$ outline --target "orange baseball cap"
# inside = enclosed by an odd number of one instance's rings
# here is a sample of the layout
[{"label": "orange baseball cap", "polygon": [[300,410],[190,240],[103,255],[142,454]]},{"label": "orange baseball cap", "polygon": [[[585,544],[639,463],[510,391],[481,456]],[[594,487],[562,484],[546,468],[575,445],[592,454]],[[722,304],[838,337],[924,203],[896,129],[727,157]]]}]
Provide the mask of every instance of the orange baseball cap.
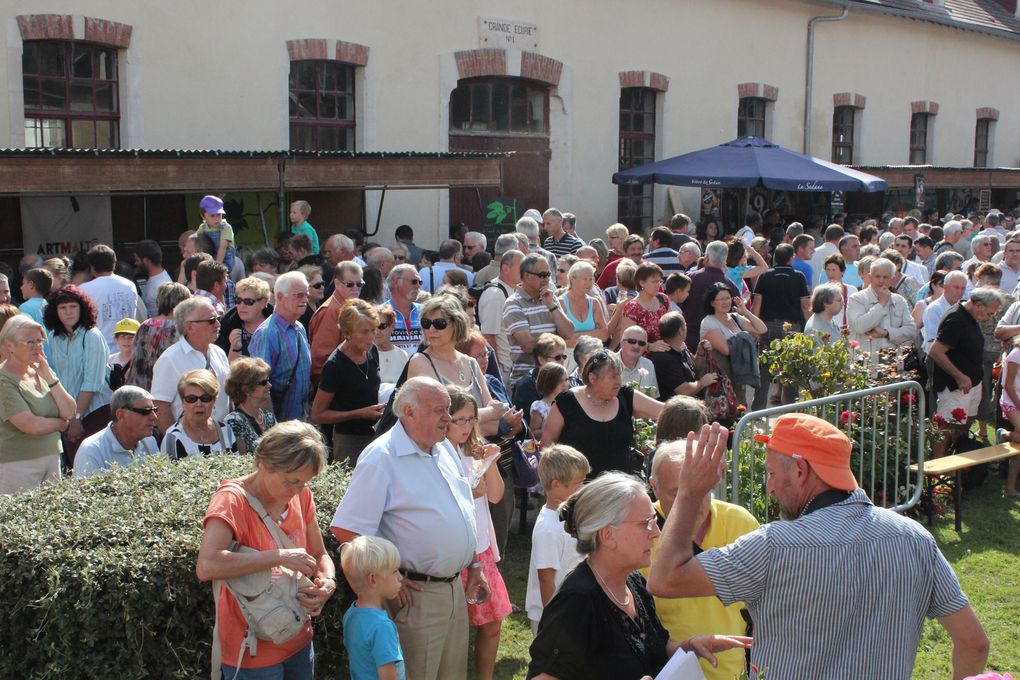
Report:
[{"label": "orange baseball cap", "polygon": [[822,481],[836,489],[851,491],[858,488],[858,483],[850,468],[851,443],[848,437],[833,424],[814,416],[803,414],[787,414],[781,416],[774,422],[771,435],[755,434],[755,441],[766,443],[768,449],[780,454],[800,457],[808,461],[815,472]]}]

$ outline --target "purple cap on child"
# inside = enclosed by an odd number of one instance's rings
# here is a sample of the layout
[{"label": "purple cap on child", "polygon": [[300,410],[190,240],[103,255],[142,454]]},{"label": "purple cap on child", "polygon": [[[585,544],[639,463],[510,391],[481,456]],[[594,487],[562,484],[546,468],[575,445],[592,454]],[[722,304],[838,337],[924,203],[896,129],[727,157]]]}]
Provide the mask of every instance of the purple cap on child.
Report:
[{"label": "purple cap on child", "polygon": [[216,196],[210,195],[205,195],[200,202],[200,209],[207,214],[225,214],[222,200]]}]

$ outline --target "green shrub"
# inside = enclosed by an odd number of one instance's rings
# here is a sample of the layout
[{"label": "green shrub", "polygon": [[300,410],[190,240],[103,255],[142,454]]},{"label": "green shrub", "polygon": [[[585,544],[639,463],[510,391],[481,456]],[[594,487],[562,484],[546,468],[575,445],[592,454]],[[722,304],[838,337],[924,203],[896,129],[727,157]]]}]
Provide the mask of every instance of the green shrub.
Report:
[{"label": "green shrub", "polygon": [[[214,609],[210,584],[198,582],[194,571],[206,505],[221,479],[241,477],[251,471],[251,457],[219,457],[180,465],[161,460],[83,479],[73,479],[21,495],[0,498],[0,650],[0,678],[207,678]],[[332,598],[314,624],[317,677],[337,678],[347,674],[340,626],[348,597],[343,590]],[[329,523],[350,479],[348,470],[333,465],[310,484],[329,553],[337,563],[337,543],[328,531]]]}]

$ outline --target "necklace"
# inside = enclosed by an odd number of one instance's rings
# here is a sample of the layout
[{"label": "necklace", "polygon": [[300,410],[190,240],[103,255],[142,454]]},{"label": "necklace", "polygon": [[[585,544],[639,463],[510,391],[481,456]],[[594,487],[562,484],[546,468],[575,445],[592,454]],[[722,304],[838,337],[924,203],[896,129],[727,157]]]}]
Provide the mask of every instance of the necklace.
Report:
[{"label": "necklace", "polygon": [[604,400],[597,400],[592,394],[590,388],[586,388],[585,393],[588,399],[595,404],[602,407],[607,407],[612,400],[612,397]]},{"label": "necklace", "polygon": [[456,355],[452,360],[439,357],[434,358],[437,359],[448,366],[449,366],[457,371],[458,379],[461,383],[467,382],[468,378],[463,369],[461,363]]},{"label": "necklace", "polygon": [[596,578],[605,591],[616,604],[621,607],[628,607],[631,601],[630,590],[625,586],[625,595],[623,599],[618,599],[606,583],[589,559],[588,564]]}]

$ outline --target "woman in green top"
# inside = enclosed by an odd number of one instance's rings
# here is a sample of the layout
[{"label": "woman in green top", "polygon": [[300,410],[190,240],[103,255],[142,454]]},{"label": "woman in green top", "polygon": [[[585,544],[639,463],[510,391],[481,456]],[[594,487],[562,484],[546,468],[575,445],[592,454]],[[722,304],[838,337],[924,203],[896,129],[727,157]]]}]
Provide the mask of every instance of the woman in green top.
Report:
[{"label": "woman in green top", "polygon": [[46,337],[44,328],[26,315],[17,315],[7,321],[0,332],[0,345],[6,358],[0,365],[0,494],[10,494],[33,488],[44,482],[58,481],[60,477],[61,432],[66,430],[75,413],[76,402],[66,391],[46,361],[43,349]]}]

